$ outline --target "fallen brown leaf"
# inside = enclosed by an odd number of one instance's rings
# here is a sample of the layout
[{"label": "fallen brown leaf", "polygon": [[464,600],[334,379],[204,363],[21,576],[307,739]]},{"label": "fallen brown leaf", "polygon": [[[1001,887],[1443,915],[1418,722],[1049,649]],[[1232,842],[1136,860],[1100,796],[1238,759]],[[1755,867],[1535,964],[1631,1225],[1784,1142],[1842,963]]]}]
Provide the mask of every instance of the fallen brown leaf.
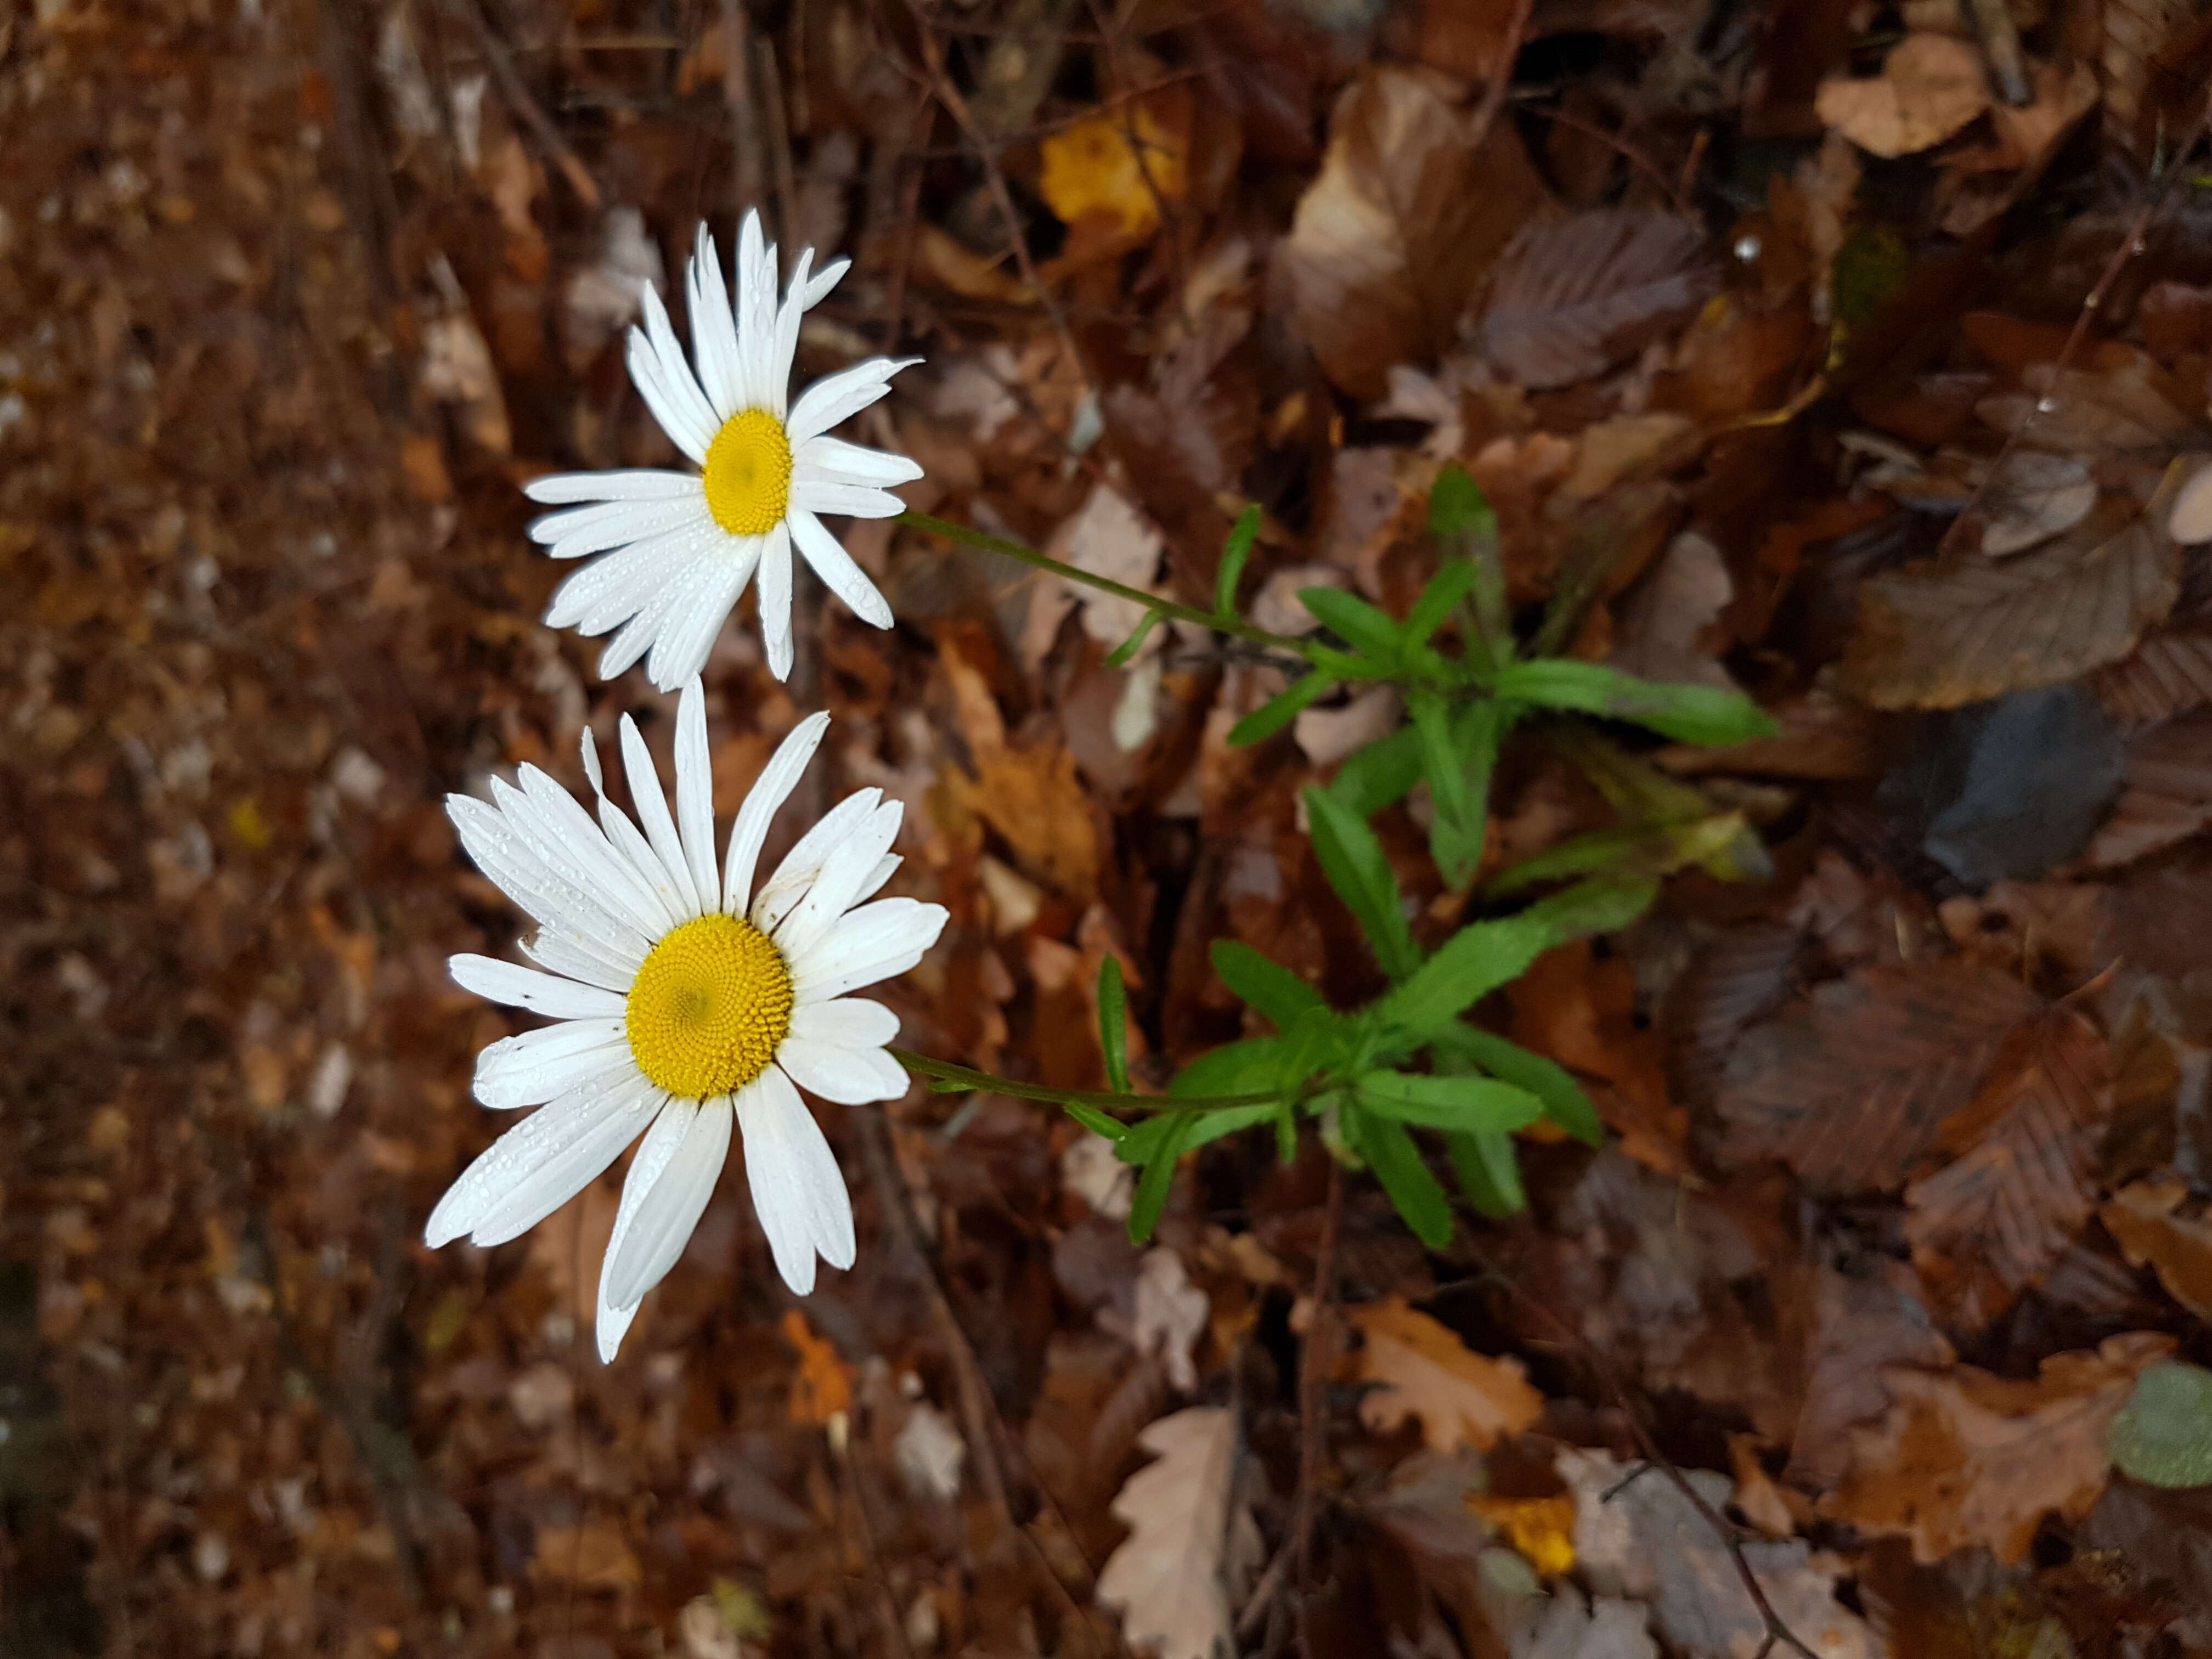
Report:
[{"label": "fallen brown leaf", "polygon": [[1360,1371],[1363,1379],[1382,1385],[1368,1393],[1360,1402],[1361,1421],[1376,1432],[1393,1432],[1411,1415],[1420,1419],[1425,1442],[1431,1449],[1448,1453],[1465,1445],[1486,1449],[1502,1435],[1529,1427],[1542,1410],[1543,1398],[1527,1381],[1520,1361],[1510,1357],[1494,1358],[1469,1350],[1443,1325],[1395,1297],[1349,1310],[1351,1319],[1366,1337]]},{"label": "fallen brown leaf", "polygon": [[2188,1196],[2188,1184],[2170,1176],[2142,1179],[2122,1189],[2100,1208],[2100,1217],[2132,1267],[2152,1266],[2166,1291],[2199,1319],[2212,1319],[2212,1220],[2175,1213]]},{"label": "fallen brown leaf", "polygon": [[1160,1659],[1212,1659],[1222,1645],[1233,1645],[1232,1609],[1241,1599],[1241,1587],[1256,1564],[1262,1541],[1247,1505],[1233,1501],[1238,1436],[1235,1414],[1224,1407],[1193,1407],[1152,1423],[1139,1436],[1139,1443],[1158,1458],[1131,1476],[1112,1504],[1112,1512],[1132,1530],[1105,1563],[1097,1583],[1099,1605],[1121,1612],[1124,1634],[1132,1650],[1156,1649]]},{"label": "fallen brown leaf", "polygon": [[1820,117],[1865,150],[1890,159],[1928,149],[1958,133],[1990,104],[1978,52],[1972,44],[1945,34],[1911,33],[1888,53],[1879,76],[1867,78],[1832,77],[1821,83],[1815,105]]},{"label": "fallen brown leaf", "polygon": [[1504,375],[1529,388],[1557,387],[1595,375],[1691,319],[1719,283],[1703,229],[1691,221],[1664,212],[1602,210],[1585,212],[1556,223],[1534,222],[1522,228],[1500,258],[1476,335],[1480,351]]}]

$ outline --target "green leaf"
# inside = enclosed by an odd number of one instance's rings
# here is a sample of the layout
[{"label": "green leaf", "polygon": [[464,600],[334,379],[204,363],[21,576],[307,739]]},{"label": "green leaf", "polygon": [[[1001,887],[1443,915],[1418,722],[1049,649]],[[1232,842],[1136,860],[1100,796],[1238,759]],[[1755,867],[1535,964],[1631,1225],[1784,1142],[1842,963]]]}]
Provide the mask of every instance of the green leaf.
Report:
[{"label": "green leaf", "polygon": [[[1601,872],[1613,878],[1665,875],[1692,864],[1707,866],[1737,845],[1747,827],[1741,811],[1729,811],[1679,823],[1635,824],[1584,833],[1504,869],[1485,883],[1485,894],[1500,897],[1540,884]],[[1733,872],[1737,868],[1733,861],[1723,867]],[[1748,871],[1735,878],[1752,878]]]},{"label": "green leaf", "polygon": [[1316,669],[1307,673],[1285,690],[1240,720],[1230,732],[1227,741],[1231,747],[1247,746],[1274,735],[1339,683],[1336,678]]},{"label": "green leaf", "polygon": [[1351,814],[1364,820],[1404,798],[1421,776],[1423,751],[1419,732],[1407,724],[1352,753],[1340,767],[1328,790]]},{"label": "green leaf", "polygon": [[1512,1085],[1486,1078],[1459,1075],[1429,1076],[1378,1069],[1360,1075],[1355,1085],[1362,1101],[1375,1115],[1417,1126],[1462,1133],[1504,1132],[1524,1127],[1542,1116],[1542,1104],[1535,1095]]},{"label": "green leaf", "polygon": [[1678,741],[1704,744],[1727,744],[1774,734],[1780,728],[1754,702],[1739,693],[1719,688],[1690,684],[1662,684],[1642,680],[1600,665],[1552,658],[1510,665],[1498,672],[1497,692],[1538,705],[1572,710],[1632,722]]},{"label": "green leaf", "polygon": [[1119,1144],[1127,1133],[1129,1127],[1097,1108],[1079,1103],[1063,1103],[1063,1108],[1072,1118],[1092,1132]]},{"label": "green leaf", "polygon": [[1527,1206],[1519,1170],[1516,1146],[1511,1135],[1500,1131],[1449,1135],[1446,1145],[1462,1188],[1479,1212],[1495,1219],[1517,1213]]},{"label": "green leaf", "polygon": [[1218,975],[1235,994],[1285,1032],[1306,1012],[1327,1006],[1322,994],[1290,969],[1277,963],[1250,946],[1235,940],[1215,939],[1209,950]]},{"label": "green leaf", "polygon": [[1217,1139],[1279,1117],[1284,1109],[1281,1102],[1268,1102],[1244,1107],[1220,1109],[1197,1113],[1198,1122],[1182,1149],[1187,1152]]},{"label": "green leaf", "polygon": [[1286,1039],[1278,1036],[1248,1039],[1214,1048],[1183,1066],[1170,1083],[1168,1092],[1173,1097],[1189,1098],[1250,1094],[1277,1088]]},{"label": "green leaf", "polygon": [[2109,1425],[2106,1444],[2113,1463],[2130,1477],[2164,1489],[2212,1486],[2212,1371],[2178,1361],[2151,1365],[2137,1376],[2132,1394]]},{"label": "green leaf", "polygon": [[1394,981],[1404,980],[1419,965],[1419,957],[1411,935],[1394,872],[1371,829],[1324,790],[1310,787],[1305,793],[1312,842],[1328,880],[1360,922],[1386,974]]},{"label": "green leaf", "polygon": [[1431,1033],[1437,1052],[1473,1065],[1535,1096],[1542,1103],[1546,1118],[1561,1129],[1593,1146],[1603,1145],[1604,1127],[1583,1091],[1563,1066],[1492,1033],[1462,1024],[1452,1024]]},{"label": "green leaf", "polygon": [[1228,536],[1218,568],[1214,609],[1217,616],[1227,619],[1236,615],[1236,598],[1242,575],[1252,551],[1261,521],[1261,510],[1256,503],[1245,507]]},{"label": "green leaf", "polygon": [[1445,463],[1431,489],[1428,507],[1428,527],[1433,535],[1446,538],[1495,533],[1496,517],[1480,486],[1457,461]]},{"label": "green leaf", "polygon": [[1422,751],[1422,763],[1436,809],[1431,827],[1431,851],[1448,884],[1456,888],[1472,880],[1480,865],[1486,836],[1490,781],[1502,737],[1511,715],[1507,706],[1486,698],[1463,710],[1447,725],[1440,698],[1409,692],[1407,702]]},{"label": "green leaf", "polygon": [[1514,916],[1463,927],[1380,1004],[1381,1015],[1389,1024],[1414,1033],[1430,1033],[1449,1023],[1490,992],[1519,976],[1543,952],[1581,934],[1613,930],[1641,914],[1656,895],[1656,884],[1649,881],[1622,883],[1586,882],[1541,901]]},{"label": "green leaf", "polygon": [[1159,622],[1162,613],[1157,611],[1148,611],[1134,629],[1105,659],[1105,667],[1118,668],[1126,665],[1133,657],[1152,629]]},{"label": "green leaf", "polygon": [[1322,585],[1299,589],[1300,602],[1322,623],[1358,650],[1387,663],[1396,660],[1401,651],[1401,627],[1386,613],[1367,601],[1343,589]]},{"label": "green leaf", "polygon": [[1402,634],[1408,647],[1425,645],[1457,604],[1472,590],[1477,577],[1477,568],[1473,559],[1447,558],[1425,586],[1409,612]]},{"label": "green leaf", "polygon": [[1168,1127],[1146,1160],[1134,1192],[1128,1223],[1128,1236],[1133,1243],[1142,1243],[1150,1237],[1162,1212],[1171,1186],[1176,1162],[1202,1115],[1195,1112],[1180,1112],[1164,1120]]},{"label": "green leaf", "polygon": [[1294,1092],[1317,1072],[1333,1072],[1355,1059],[1362,1042],[1363,1027],[1326,1007],[1309,1009],[1284,1033],[1275,1086],[1288,1093]]},{"label": "green leaf", "polygon": [[1415,1143],[1401,1124],[1362,1113],[1349,1115],[1354,1121],[1347,1125],[1358,1148],[1408,1227],[1431,1249],[1443,1249],[1449,1243],[1453,1230],[1449,1199],[1425,1164]]},{"label": "green leaf", "polygon": [[1119,959],[1109,951],[1102,957],[1097,981],[1097,1009],[1102,1048],[1109,1089],[1117,1093],[1129,1093],[1127,1049],[1126,1016],[1126,993]]},{"label": "green leaf", "polygon": [[1420,744],[1422,770],[1429,782],[1437,815],[1464,829],[1476,808],[1469,789],[1466,767],[1455,744],[1449,708],[1441,695],[1426,688],[1413,688],[1406,695],[1406,705]]}]

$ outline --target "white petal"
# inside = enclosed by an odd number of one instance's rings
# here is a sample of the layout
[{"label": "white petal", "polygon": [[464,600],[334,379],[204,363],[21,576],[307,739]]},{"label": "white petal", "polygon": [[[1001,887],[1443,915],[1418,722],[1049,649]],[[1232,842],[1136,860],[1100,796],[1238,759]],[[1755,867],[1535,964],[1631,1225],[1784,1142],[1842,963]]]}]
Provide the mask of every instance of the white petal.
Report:
[{"label": "white petal", "polygon": [[781,743],[745,799],[733,823],[728,848],[721,909],[732,915],[745,915],[757,860],[770,820],[791,794],[829,728],[830,715],[819,711],[799,722]]},{"label": "white petal", "polygon": [[854,900],[855,905],[874,896],[889,882],[903,860],[898,854],[888,854],[879,862],[875,870],[862,884]]},{"label": "white petal", "polygon": [[630,793],[652,849],[674,888],[684,921],[701,915],[704,908],[691,881],[690,868],[649,751],[632,718],[625,714],[619,723],[619,733]]},{"label": "white petal", "polygon": [[851,912],[801,959],[790,961],[796,999],[801,1002],[830,999],[911,969],[936,940],[950,915],[944,907],[905,898],[878,900]]},{"label": "white petal", "polygon": [[891,610],[874,584],[811,512],[793,506],[787,516],[794,544],[823,581],[859,617],[879,628],[890,629],[895,622]]},{"label": "white petal", "polygon": [[603,679],[613,679],[635,664],[658,641],[677,616],[686,613],[690,599],[710,586],[716,571],[717,553],[711,550],[693,556],[687,563],[670,568],[665,580],[655,586],[636,614],[611,639],[602,655],[599,671]]},{"label": "white petal", "polygon": [[484,802],[458,795],[447,798],[447,811],[471,860],[544,928],[573,935],[599,967],[588,976],[593,983],[602,983],[604,974],[632,971],[643,960],[641,949],[631,962],[632,946],[624,929],[543,863],[520,839],[504,817]]},{"label": "white petal", "polygon": [[849,1048],[787,1036],[777,1049],[776,1061],[799,1085],[830,1101],[854,1105],[898,1099],[906,1093],[909,1082],[908,1073],[879,1048]]},{"label": "white petal", "polygon": [[647,1127],[668,1096],[635,1071],[615,1084],[595,1090],[577,1090],[536,1112],[501,1139],[517,1142],[513,1158],[521,1172],[509,1175],[474,1219],[469,1236],[480,1247],[489,1248],[519,1237],[562,1206],[601,1175]]},{"label": "white petal", "polygon": [[718,250],[704,222],[698,227],[694,252],[687,269],[687,301],[694,349],[704,388],[720,421],[725,422],[744,406],[738,331],[722,279]]},{"label": "white petal", "polygon": [[790,373],[795,356],[802,314],[807,307],[805,298],[814,251],[810,247],[803,249],[786,291],[786,296],[775,316],[773,337],[767,359],[769,404],[780,421],[787,412]]},{"label": "white petal", "polygon": [[793,404],[786,422],[787,438],[795,449],[880,399],[888,390],[889,378],[905,367],[922,361],[919,357],[896,360],[880,357],[868,360],[813,383]]},{"label": "white petal", "polygon": [[648,339],[664,392],[680,404],[693,434],[702,437],[701,453],[694,458],[702,464],[706,448],[720,428],[713,402],[698,382],[676,336],[667,312],[657,290],[648,285],[641,297]]},{"label": "white petal", "polygon": [[701,896],[702,911],[720,886],[714,838],[712,794],[712,766],[707,733],[703,688],[696,676],[684,684],[679,702],[674,745],[678,816],[680,836],[696,891]]},{"label": "white petal", "polygon": [[640,1142],[626,1176],[614,1226],[603,1255],[595,1321],[597,1344],[603,1363],[611,1363],[637,1312],[637,1304],[619,1310],[610,1305],[607,1291],[615,1257],[629,1234],[642,1203],[665,1168],[699,1112],[696,1101],[672,1099],[660,1111]]},{"label": "white petal", "polygon": [[676,1263],[706,1206],[726,1163],[732,1131],[732,1112],[727,1096],[702,1102],[671,1160],[641,1202],[631,1228],[617,1251],[611,1243],[604,1293],[607,1303],[618,1307],[634,1306]]},{"label": "white petal", "polygon": [[780,681],[788,678],[793,660],[792,610],[793,590],[790,536],[787,521],[781,520],[768,533],[761,562],[757,605],[771,674]]},{"label": "white petal", "polygon": [[792,509],[817,514],[836,514],[865,519],[890,518],[905,510],[906,504],[897,496],[873,486],[795,479],[791,486],[790,501]]},{"label": "white petal", "polygon": [[[610,1056],[629,1056],[623,1020],[600,1018],[567,1021],[499,1039],[482,1050],[477,1057],[473,1083],[474,1097],[487,1108],[503,1110],[543,1103],[587,1079],[605,1066]],[[799,1029],[795,1010],[792,1029]]]},{"label": "white petal", "polygon": [[560,1187],[580,1168],[598,1163],[552,1202],[512,1231],[477,1239],[479,1243],[502,1242],[550,1212],[606,1167],[647,1121],[643,1108],[662,1094],[634,1070],[613,1085],[572,1088],[506,1132],[475,1159],[441,1200],[426,1224],[425,1240],[435,1249],[458,1237],[482,1232],[487,1220],[529,1214],[546,1193]]},{"label": "white petal", "polygon": [[564,934],[550,928],[540,928],[534,935],[517,941],[517,948],[537,965],[556,975],[587,983],[625,997],[635,981],[635,969],[620,967],[605,962],[580,942],[576,935]]},{"label": "white petal", "polygon": [[863,882],[869,878],[896,839],[902,814],[902,803],[894,800],[875,809],[860,828],[823,860],[820,872],[802,900],[776,929],[775,940],[787,959],[802,959],[854,904]]},{"label": "white petal", "polygon": [[653,895],[655,922],[650,934],[655,940],[684,919],[680,898],[659,859],[630,817],[614,805],[606,793],[592,734],[587,726],[582,733],[587,774],[598,799],[599,822],[618,856],[633,870],[641,884]]},{"label": "white petal", "polygon": [[851,265],[851,259],[841,258],[826,266],[808,282],[804,291],[804,307],[810,310],[824,300]]},{"label": "white petal", "polygon": [[653,891],[573,797],[538,768],[526,764],[519,769],[522,800],[509,806],[510,817],[524,808],[536,814],[541,832],[558,837],[561,848],[576,859],[594,894],[649,943],[667,925]]},{"label": "white petal", "polygon": [[719,551],[700,564],[702,586],[694,591],[659,633],[647,664],[648,677],[664,691],[698,677],[711,654],[714,641],[753,571],[762,538],[745,538],[735,556]]},{"label": "white petal", "polygon": [[816,1042],[834,1043],[850,1048],[880,1048],[894,1041],[899,1031],[899,1018],[884,1005],[866,999],[847,998],[798,1005],[791,1015],[790,1034]]},{"label": "white petal", "polygon": [[474,953],[459,953],[449,958],[449,972],[458,985],[477,994],[507,1006],[524,1007],[554,1018],[623,1018],[626,1006],[622,995]]},{"label": "white petal", "polygon": [[[773,245],[764,245],[758,212],[750,210],[740,228],[737,325],[745,375],[746,406],[768,407],[773,399],[770,385],[776,367],[769,361],[773,343],[775,295],[777,265],[776,250]],[[787,379],[788,364],[782,368]]]},{"label": "white petal", "polygon": [[[672,386],[662,355],[646,334],[633,326],[629,336],[626,361],[632,380],[665,433],[695,464],[702,465],[716,429],[712,422],[712,413],[687,369],[680,370],[680,382]],[[662,311],[658,295],[648,286],[642,291],[648,315]]]},{"label": "white petal", "polygon": [[695,525],[707,511],[702,489],[698,494],[645,501],[619,501],[564,508],[534,519],[527,529],[532,538],[545,546],[549,556],[562,559],[581,557]]},{"label": "white petal", "polygon": [[670,471],[637,469],[545,475],[529,480],[522,487],[529,499],[547,505],[598,501],[648,501],[678,497],[700,488],[698,475]]},{"label": "white petal", "polygon": [[735,1109],[744,1139],[748,1181],[755,1207],[781,1275],[794,1292],[805,1296],[813,1289],[817,1254],[840,1268],[850,1267],[855,1254],[849,1197],[825,1137],[785,1074],[773,1065],[735,1098]]},{"label": "white petal", "polygon": [[810,889],[826,859],[866,823],[881,800],[881,789],[871,787],[858,791],[840,802],[801,836],[763,887],[752,903],[750,919],[762,931],[771,933]]},{"label": "white petal", "polygon": [[793,477],[886,487],[913,481],[924,476],[922,465],[905,456],[853,444],[829,435],[817,435],[793,451]]},{"label": "white petal", "polygon": [[550,602],[544,619],[550,627],[580,626],[587,633],[599,633],[635,612],[668,575],[685,567],[691,559],[720,545],[727,538],[705,509],[702,497],[695,518],[672,529],[638,539],[582,567],[564,579]]}]

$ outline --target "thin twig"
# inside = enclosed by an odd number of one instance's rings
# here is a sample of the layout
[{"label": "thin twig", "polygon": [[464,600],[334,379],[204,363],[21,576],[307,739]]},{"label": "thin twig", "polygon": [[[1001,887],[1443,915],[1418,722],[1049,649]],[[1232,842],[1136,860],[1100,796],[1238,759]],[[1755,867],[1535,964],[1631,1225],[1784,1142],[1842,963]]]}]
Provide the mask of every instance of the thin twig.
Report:
[{"label": "thin twig", "polygon": [[1299,1383],[1301,1426],[1298,1501],[1294,1527],[1296,1573],[1301,1604],[1310,1603],[1311,1540],[1320,1474],[1324,1402],[1324,1356],[1331,1337],[1336,1275],[1335,1261],[1343,1204],[1343,1174],[1341,1164],[1331,1155],[1322,1234],[1316,1252],[1311,1317],[1301,1353]]},{"label": "thin twig", "polygon": [[1536,112],[1542,118],[1594,137],[1628,161],[1632,167],[1643,174],[1666,197],[1675,211],[1687,217],[1692,207],[1675,185],[1653,162],[1624,138],[1563,109],[1546,108]]},{"label": "thin twig", "polygon": [[1465,142],[1464,149],[1471,153],[1481,145],[1506,99],[1518,54],[1533,12],[1534,0],[1516,0],[1498,57],[1481,104],[1475,112],[1471,133]]},{"label": "thin twig", "polygon": [[529,90],[506,45],[490,22],[479,0],[449,0],[475,37],[504,99],[531,130],[586,208],[596,212],[601,206],[601,194],[590,172]]},{"label": "thin twig", "polygon": [[826,1436],[842,1489],[848,1486],[870,1571],[872,1584],[879,1597],[881,1620],[890,1634],[890,1644],[902,1659],[915,1658],[881,1554],[866,1495],[864,1478],[852,1453],[848,1420],[835,1420],[826,1427]]}]

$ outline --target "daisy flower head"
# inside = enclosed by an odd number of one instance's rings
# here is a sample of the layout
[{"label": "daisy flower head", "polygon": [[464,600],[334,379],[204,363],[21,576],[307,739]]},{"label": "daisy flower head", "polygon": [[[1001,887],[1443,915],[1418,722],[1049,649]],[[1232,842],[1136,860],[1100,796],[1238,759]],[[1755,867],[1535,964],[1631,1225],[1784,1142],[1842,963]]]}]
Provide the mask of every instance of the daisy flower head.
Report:
[{"label": "daisy flower head", "polygon": [[842,258],[812,274],[812,249],[803,251],[779,306],[777,248],[764,242],[757,211],[747,213],[739,234],[734,305],[725,288],[717,248],[702,223],[687,269],[686,297],[693,353],[688,362],[659,296],[649,282],[642,286],[643,326],[629,330],[627,359],[631,377],[660,427],[701,471],[633,470],[543,476],[524,486],[532,500],[561,507],[532,523],[528,533],[557,559],[605,555],[567,579],[556,592],[545,621],[594,636],[614,631],[599,664],[602,678],[613,678],[643,658],[654,685],[672,691],[702,671],[722,623],[757,570],[758,607],[770,669],[781,680],[793,665],[792,603],[793,547],[856,615],[881,629],[893,625],[890,607],[818,516],[891,517],[905,505],[887,488],[920,477],[923,470],[910,459],[830,437],[830,429],[884,397],[892,374],[921,359],[872,358],[814,383],[793,401],[787,396],[802,314],[825,298],[851,263]]},{"label": "daisy flower head", "polygon": [[425,1226],[433,1249],[465,1235],[485,1247],[518,1237],[594,1181],[636,1141],[601,1270],[595,1321],[600,1356],[611,1360],[645,1294],[674,1266],[714,1191],[734,1132],[741,1138],[752,1201],[782,1278],[799,1295],[812,1291],[817,1256],[842,1270],[856,1257],[852,1210],[838,1164],[798,1087],[842,1104],[896,1099],[908,1079],[884,1047],[897,1035],[897,1018],[879,1004],[847,994],[914,968],[948,917],[941,905],[875,896],[901,862],[891,852],[902,809],[873,787],[851,794],[804,834],[764,884],[754,880],[770,818],[790,794],[828,728],[828,714],[814,714],[784,738],[738,811],[718,867],[702,690],[696,678],[684,689],[676,729],[676,805],[672,815],[642,738],[625,715],[620,741],[637,818],[610,802],[590,732],[582,755],[597,802],[597,820],[542,770],[525,764],[514,786],[494,779],[490,801],[452,795],[447,808],[471,860],[539,924],[522,950],[537,969],[469,953],[451,958],[452,976],[465,989],[556,1022],[493,1043],[477,1056],[473,1091],[487,1108],[538,1108],[483,1152],[443,1195]]}]

